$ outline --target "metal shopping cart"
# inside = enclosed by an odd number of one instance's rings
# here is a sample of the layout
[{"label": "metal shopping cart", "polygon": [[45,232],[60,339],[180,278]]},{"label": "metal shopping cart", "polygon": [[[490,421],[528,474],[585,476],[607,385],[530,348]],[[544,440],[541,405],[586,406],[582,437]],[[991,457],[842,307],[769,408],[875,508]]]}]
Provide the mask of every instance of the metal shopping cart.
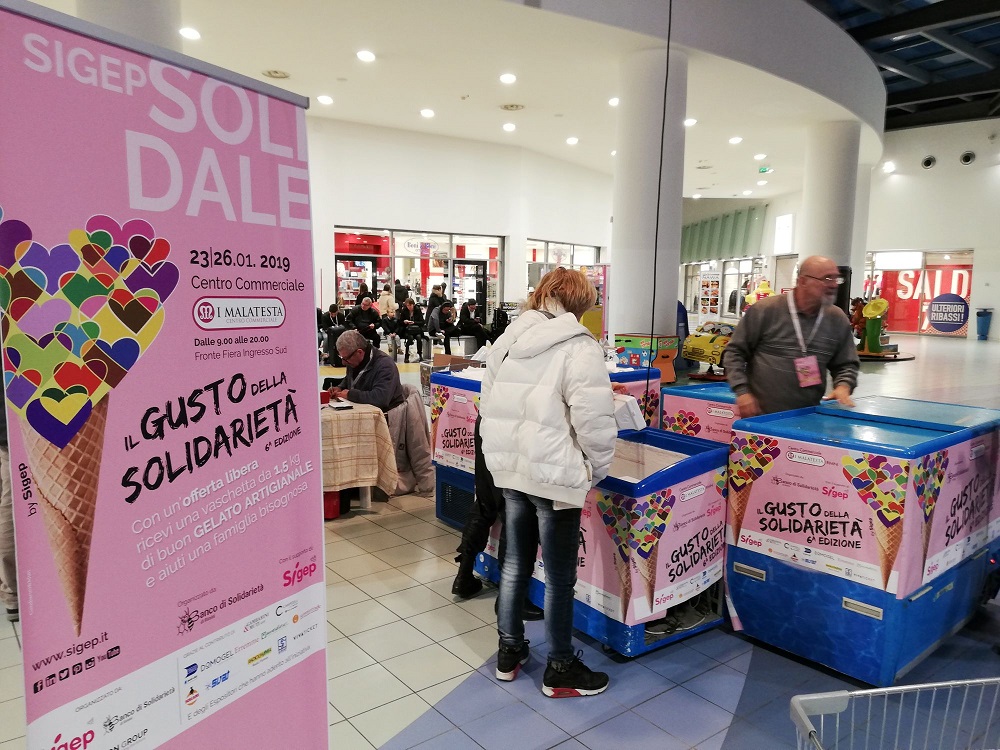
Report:
[{"label": "metal shopping cart", "polygon": [[791,717],[797,729],[799,750],[983,750],[1000,748],[1000,677],[867,690],[831,692],[796,696],[791,699]]}]

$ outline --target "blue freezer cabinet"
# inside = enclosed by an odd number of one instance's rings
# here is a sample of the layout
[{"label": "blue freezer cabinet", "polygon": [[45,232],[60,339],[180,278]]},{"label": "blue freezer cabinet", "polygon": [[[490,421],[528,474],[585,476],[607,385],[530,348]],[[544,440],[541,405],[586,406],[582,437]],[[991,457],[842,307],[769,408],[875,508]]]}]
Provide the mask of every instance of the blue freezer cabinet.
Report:
[{"label": "blue freezer cabinet", "polygon": [[[622,655],[634,656],[721,624],[722,620],[721,580],[724,568],[725,448],[711,442],[651,429],[620,433],[610,474],[588,495],[582,515],[574,626]],[[499,524],[494,528],[486,551],[477,562],[477,572],[486,579],[499,582],[497,559]],[[529,588],[530,599],[544,607],[544,566],[540,553]]]},{"label": "blue freezer cabinet", "polygon": [[728,465],[727,582],[733,624],[755,638],[875,685],[890,685],[970,618],[978,603],[988,565],[987,535],[995,482],[995,432],[974,427],[910,422],[902,416],[868,419],[865,411],[823,406],[735,421]]}]

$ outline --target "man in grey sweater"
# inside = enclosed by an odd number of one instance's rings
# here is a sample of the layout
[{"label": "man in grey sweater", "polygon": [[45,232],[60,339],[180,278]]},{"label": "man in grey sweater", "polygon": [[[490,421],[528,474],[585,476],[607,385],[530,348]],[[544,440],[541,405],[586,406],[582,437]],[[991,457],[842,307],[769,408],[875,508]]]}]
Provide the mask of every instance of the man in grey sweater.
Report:
[{"label": "man in grey sweater", "polygon": [[[851,395],[857,383],[859,360],[849,318],[842,310],[834,306],[838,287],[843,281],[834,262],[822,256],[812,256],[802,262],[795,287],[791,293],[762,299],[748,309],[725,350],[723,361],[730,387],[737,395],[736,404],[741,418],[815,405],[824,399],[835,399],[846,406],[853,406]],[[833,390],[826,395],[827,370],[833,378]]]}]

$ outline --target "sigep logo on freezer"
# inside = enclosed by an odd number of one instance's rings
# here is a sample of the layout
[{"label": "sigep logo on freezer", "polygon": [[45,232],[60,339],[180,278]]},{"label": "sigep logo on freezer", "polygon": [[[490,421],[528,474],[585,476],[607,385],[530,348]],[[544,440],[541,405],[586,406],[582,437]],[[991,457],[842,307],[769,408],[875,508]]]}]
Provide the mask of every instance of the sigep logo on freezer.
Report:
[{"label": "sigep logo on freezer", "polygon": [[302,582],[305,578],[310,577],[316,573],[317,569],[317,565],[313,562],[301,567],[298,562],[292,570],[286,570],[283,574],[283,587],[288,587]]},{"label": "sigep logo on freezer", "polygon": [[85,750],[94,741],[95,735],[94,730],[88,730],[81,735],[64,739],[62,733],[56,735],[51,746],[51,750]]}]

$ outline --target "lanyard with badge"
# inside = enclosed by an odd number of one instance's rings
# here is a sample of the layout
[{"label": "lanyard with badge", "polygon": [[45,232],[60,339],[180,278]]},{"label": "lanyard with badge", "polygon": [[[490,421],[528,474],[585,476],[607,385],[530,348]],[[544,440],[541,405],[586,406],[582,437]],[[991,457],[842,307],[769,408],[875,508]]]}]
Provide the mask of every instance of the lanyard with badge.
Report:
[{"label": "lanyard with badge", "polygon": [[807,354],[807,348],[813,339],[819,327],[823,317],[823,307],[821,306],[808,340],[804,340],[793,297],[793,293],[788,293],[787,297],[789,310],[799,346],[803,356],[799,357],[794,360],[795,369],[799,384],[801,388],[823,385],[823,379],[816,356]]}]

